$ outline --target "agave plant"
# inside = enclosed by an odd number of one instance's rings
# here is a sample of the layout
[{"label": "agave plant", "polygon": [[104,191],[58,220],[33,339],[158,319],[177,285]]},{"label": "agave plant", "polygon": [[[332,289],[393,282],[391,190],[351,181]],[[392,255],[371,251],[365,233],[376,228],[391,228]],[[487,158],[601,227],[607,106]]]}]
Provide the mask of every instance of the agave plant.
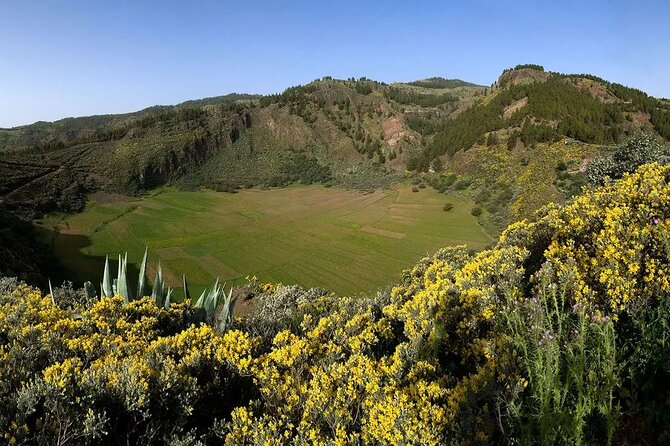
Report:
[{"label": "agave plant", "polygon": [[[224,286],[219,285],[218,277],[215,283],[211,290],[204,290],[199,299],[195,302],[194,307],[197,310],[195,316],[196,321],[202,321],[214,326],[221,332],[225,332],[232,322],[233,310],[232,289],[226,294]],[[221,310],[217,321],[217,308],[221,307]]]},{"label": "agave plant", "polygon": [[[194,310],[193,323],[204,322],[216,327],[221,333],[230,328],[233,318],[232,286],[227,294],[218,279],[210,290],[205,289],[193,305]],[[128,257],[127,253],[123,256],[119,255],[119,266],[116,279],[111,278],[109,263],[110,258],[106,257],[101,287],[101,297],[112,297],[116,295],[122,296],[126,302],[133,300],[134,296],[128,282],[127,268],[128,264]],[[169,308],[172,302],[173,289],[168,287],[166,293],[161,264],[159,262],[156,272],[151,295],[159,307]],[[145,277],[148,259],[148,248],[146,248],[140,268],[136,297],[140,298],[145,295],[146,287]],[[191,297],[187,280],[184,274],[182,277],[185,300],[190,301]],[[85,285],[86,294],[96,296],[92,284],[88,281]],[[217,318],[217,311],[220,307],[220,311]]]},{"label": "agave plant", "polygon": [[[140,268],[138,282],[137,293],[137,297],[140,298],[145,296],[145,279],[146,269],[148,257],[148,247],[145,247],[145,251],[143,259]],[[159,266],[160,269],[160,263]]]}]

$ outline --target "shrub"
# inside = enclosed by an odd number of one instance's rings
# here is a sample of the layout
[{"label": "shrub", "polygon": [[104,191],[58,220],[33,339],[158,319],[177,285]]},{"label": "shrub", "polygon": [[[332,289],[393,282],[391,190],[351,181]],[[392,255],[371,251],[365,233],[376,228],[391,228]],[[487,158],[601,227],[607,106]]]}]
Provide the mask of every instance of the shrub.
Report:
[{"label": "shrub", "polygon": [[273,338],[281,331],[288,330],[294,332],[298,330],[303,319],[305,306],[309,303],[328,294],[326,290],[314,288],[310,289],[305,289],[295,285],[291,286],[285,286],[280,284],[268,292],[256,296],[253,312],[241,322],[241,327],[254,336],[261,336],[267,344],[271,344]]},{"label": "shrub", "polygon": [[667,444],[670,347],[670,235],[670,167],[651,163],[620,180],[589,191],[563,208],[553,205],[539,211],[533,220],[511,224],[493,247],[476,254],[462,246],[448,248],[418,262],[390,291],[367,297],[338,297],[292,287],[270,287],[249,320],[222,334],[203,324],[193,324],[193,307],[186,303],[161,308],[150,298],[127,302],[119,296],[84,304],[68,299],[76,309],[61,306],[37,290],[12,281],[0,280],[0,405],[0,432],[7,443],[49,444],[55,441],[89,444],[302,444],[508,444]]},{"label": "shrub", "polygon": [[449,202],[443,205],[443,210],[449,212],[447,211],[451,211],[454,207],[453,203]]},{"label": "shrub", "polygon": [[624,174],[632,172],[640,166],[646,163],[657,162],[664,164],[670,163],[670,147],[666,144],[662,144],[649,135],[646,136],[634,137],[618,147],[614,153],[610,156],[595,158],[589,165],[586,172],[588,182],[593,185],[599,185],[604,183],[605,178],[616,179],[621,178]]},{"label": "shrub", "polygon": [[419,192],[419,187],[415,185],[413,186],[412,187],[412,192]]},{"label": "shrub", "polygon": [[221,336],[208,326],[191,325],[191,307],[187,304],[174,304],[167,310],[159,308],[150,297],[126,304],[121,297],[105,298],[88,307],[62,308],[53,304],[51,298],[30,287],[19,285],[13,291],[0,295],[0,369],[3,379],[0,401],[3,405],[0,428],[7,442],[50,444],[54,442],[99,443],[165,444],[172,436],[192,430],[202,436],[217,419],[228,416],[232,408],[248,399],[244,392],[252,387],[233,364],[236,358],[249,357],[253,343],[249,336],[237,331]]},{"label": "shrub", "polygon": [[462,190],[466,189],[472,184],[472,180],[470,179],[460,179],[454,183],[453,184],[453,189],[458,190]]},{"label": "shrub", "polygon": [[478,217],[482,214],[482,208],[478,206],[476,206],[472,208],[471,213],[473,216]]}]

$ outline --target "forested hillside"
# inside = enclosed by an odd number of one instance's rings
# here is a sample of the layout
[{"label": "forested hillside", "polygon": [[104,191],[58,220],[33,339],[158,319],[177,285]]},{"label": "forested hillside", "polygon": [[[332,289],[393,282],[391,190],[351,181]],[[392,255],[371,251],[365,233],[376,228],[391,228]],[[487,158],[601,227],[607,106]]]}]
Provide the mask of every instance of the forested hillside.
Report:
[{"label": "forested hillside", "polygon": [[14,214],[28,219],[53,210],[72,212],[82,208],[86,193],[99,189],[132,194],[142,193],[167,183],[186,188],[208,187],[229,192],[241,187],[286,185],[292,182],[318,182],[370,189],[394,182],[403,170],[417,171],[438,170],[459,174],[459,163],[452,158],[459,153],[487,145],[496,152],[524,153],[530,163],[538,152],[538,145],[549,146],[561,140],[579,146],[610,146],[642,131],[652,132],[666,139],[670,136],[670,106],[642,92],[587,75],[565,75],[546,72],[538,65],[523,65],[505,71],[490,89],[458,80],[438,78],[389,85],[364,78],[339,80],[328,77],[269,96],[231,95],[186,102],[176,106],[157,106],[135,113],[77,118],[0,130],[0,205]]}]

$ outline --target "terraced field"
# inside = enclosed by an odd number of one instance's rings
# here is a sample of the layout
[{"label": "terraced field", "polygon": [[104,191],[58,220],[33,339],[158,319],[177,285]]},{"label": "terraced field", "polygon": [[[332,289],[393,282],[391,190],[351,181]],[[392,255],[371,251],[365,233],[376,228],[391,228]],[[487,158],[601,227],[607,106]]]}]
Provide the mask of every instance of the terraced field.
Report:
[{"label": "terraced field", "polygon": [[[246,276],[255,275],[262,281],[323,287],[338,293],[370,292],[396,281],[402,270],[441,247],[454,244],[466,244],[475,249],[480,249],[492,241],[470,214],[472,203],[428,189],[413,194],[410,186],[404,184],[396,189],[365,194],[358,192],[318,186],[301,186],[269,190],[245,190],[236,194],[209,192],[181,192],[169,189],[139,200],[131,200],[121,196],[97,195],[97,202],[90,205],[85,212],[58,222],[59,230],[52,241],[58,258],[82,280],[99,281],[105,255],[115,256],[127,251],[131,261],[140,262],[145,245],[149,247],[150,259],[149,275],[152,279],[159,258],[170,285],[180,286],[182,273],[186,275],[195,290],[208,286],[217,277],[231,285],[243,282]],[[441,208],[447,200],[455,205],[452,211],[446,212]],[[44,226],[54,226],[56,219],[45,219]]]}]

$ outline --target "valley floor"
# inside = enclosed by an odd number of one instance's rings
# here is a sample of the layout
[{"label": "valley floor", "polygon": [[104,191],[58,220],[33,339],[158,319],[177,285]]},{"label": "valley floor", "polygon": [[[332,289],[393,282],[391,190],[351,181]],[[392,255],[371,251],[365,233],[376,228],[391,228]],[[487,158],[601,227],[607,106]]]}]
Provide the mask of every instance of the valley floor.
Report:
[{"label": "valley floor", "polygon": [[[168,188],[143,199],[98,194],[85,212],[61,219],[50,217],[41,222],[44,227],[58,228],[50,237],[56,254],[66,268],[72,271],[77,279],[98,282],[106,254],[114,261],[119,253],[128,252],[130,262],[140,263],[145,246],[149,247],[149,266],[148,277],[152,278],[159,259],[169,286],[181,286],[181,275],[185,274],[195,292],[209,285],[218,277],[229,285],[243,283],[247,276],[257,276],[260,281],[322,287],[337,293],[370,292],[397,281],[402,270],[409,267],[421,258],[446,245],[465,244],[474,249],[481,249],[492,241],[470,214],[472,203],[456,196],[446,196],[428,188],[413,193],[409,184],[394,189],[365,194],[353,191],[317,186],[300,186],[268,190],[251,189],[235,194],[212,192],[180,192]],[[446,212],[442,209],[446,201],[454,204],[453,210]]]}]

